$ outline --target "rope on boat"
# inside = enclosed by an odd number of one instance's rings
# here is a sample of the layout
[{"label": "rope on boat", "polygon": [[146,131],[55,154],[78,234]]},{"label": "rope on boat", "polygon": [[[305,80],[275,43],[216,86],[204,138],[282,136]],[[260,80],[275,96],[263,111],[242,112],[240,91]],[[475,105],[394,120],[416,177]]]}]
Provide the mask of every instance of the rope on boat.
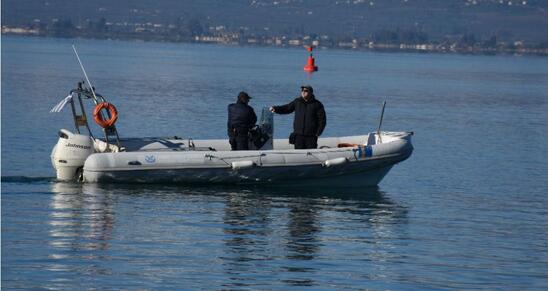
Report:
[{"label": "rope on boat", "polygon": [[[267,156],[267,153],[261,153],[261,154],[233,156],[229,157],[220,157],[210,154],[205,154],[203,158],[217,159],[229,166],[233,165],[229,162],[226,161],[229,160],[247,158],[258,158],[259,165],[262,166],[262,157]],[[305,153],[307,156],[311,156],[315,158],[322,163],[325,162],[314,154],[318,153],[322,153],[324,154],[328,153],[332,153],[347,152],[349,149],[341,149],[339,150],[324,151],[312,152],[309,151]],[[302,155],[302,152],[273,152],[268,154],[272,155],[276,154],[289,155],[293,154],[294,155]],[[355,155],[359,151],[353,148],[352,150],[355,159],[358,160],[359,158]]]}]

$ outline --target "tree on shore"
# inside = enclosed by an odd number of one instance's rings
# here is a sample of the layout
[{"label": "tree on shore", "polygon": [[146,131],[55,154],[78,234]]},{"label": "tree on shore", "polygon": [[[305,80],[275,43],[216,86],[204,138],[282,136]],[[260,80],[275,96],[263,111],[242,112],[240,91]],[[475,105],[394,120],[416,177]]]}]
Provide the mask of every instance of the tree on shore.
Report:
[{"label": "tree on shore", "polygon": [[70,18],[65,18],[63,19],[54,19],[50,29],[51,33],[52,36],[65,38],[66,37],[74,37],[76,32],[75,30],[76,30]]}]

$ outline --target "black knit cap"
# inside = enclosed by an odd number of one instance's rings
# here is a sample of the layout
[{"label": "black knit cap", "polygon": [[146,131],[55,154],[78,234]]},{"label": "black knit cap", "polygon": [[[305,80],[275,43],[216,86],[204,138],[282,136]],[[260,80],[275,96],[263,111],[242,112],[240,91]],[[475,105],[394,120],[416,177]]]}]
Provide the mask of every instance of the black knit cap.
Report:
[{"label": "black knit cap", "polygon": [[252,99],[253,98],[246,93],[247,92],[241,91],[238,95],[238,100],[245,99],[250,100],[248,99]]},{"label": "black knit cap", "polygon": [[301,85],[301,90],[306,89],[311,93],[313,93],[313,89],[311,85],[303,85],[302,87]]}]

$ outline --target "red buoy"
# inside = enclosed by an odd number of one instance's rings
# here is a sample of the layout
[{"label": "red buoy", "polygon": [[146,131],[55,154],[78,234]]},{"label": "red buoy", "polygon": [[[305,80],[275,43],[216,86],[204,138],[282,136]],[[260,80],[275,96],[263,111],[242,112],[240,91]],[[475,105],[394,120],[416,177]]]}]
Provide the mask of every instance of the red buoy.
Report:
[{"label": "red buoy", "polygon": [[318,67],[315,64],[315,60],[312,54],[313,47],[312,46],[308,46],[307,49],[310,53],[309,57],[308,57],[306,65],[304,67],[304,71],[310,73],[317,71],[318,71]]}]

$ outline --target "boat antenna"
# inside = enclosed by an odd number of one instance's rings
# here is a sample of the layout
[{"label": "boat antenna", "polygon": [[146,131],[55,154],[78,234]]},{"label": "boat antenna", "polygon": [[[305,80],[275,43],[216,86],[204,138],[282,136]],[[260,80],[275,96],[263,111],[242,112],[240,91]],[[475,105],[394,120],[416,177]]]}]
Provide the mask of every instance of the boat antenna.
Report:
[{"label": "boat antenna", "polygon": [[75,45],[73,43],[72,47],[74,52],[76,56],[80,66],[83,72],[87,82],[91,88],[91,91],[93,95],[95,100],[97,100],[97,97],[96,97],[94,88],[91,83],[89,79],[82,63],[77,52]]},{"label": "boat antenna", "polygon": [[384,112],[385,111],[386,99],[383,103],[380,119],[377,131],[377,134],[379,139],[379,143],[382,143],[381,133],[380,132],[383,120]]}]

